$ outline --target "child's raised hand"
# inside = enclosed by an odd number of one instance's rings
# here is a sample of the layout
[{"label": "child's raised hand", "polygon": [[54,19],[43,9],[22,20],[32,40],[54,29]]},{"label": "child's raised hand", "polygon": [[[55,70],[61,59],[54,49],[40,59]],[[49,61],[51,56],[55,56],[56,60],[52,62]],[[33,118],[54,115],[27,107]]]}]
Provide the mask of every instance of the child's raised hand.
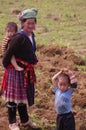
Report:
[{"label": "child's raised hand", "polygon": [[71,83],[71,84],[76,83],[77,83],[77,79],[73,72],[67,69],[68,68],[64,68],[63,67],[62,72],[68,75],[70,79]]}]

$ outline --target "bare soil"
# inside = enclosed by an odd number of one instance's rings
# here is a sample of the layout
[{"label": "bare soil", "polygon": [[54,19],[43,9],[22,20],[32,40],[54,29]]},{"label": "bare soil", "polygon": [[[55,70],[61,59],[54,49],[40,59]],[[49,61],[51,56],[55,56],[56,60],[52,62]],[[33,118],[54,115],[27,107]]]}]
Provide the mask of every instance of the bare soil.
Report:
[{"label": "bare soil", "polygon": [[[53,86],[51,82],[51,80],[52,76],[62,68],[65,68],[63,67],[70,69],[74,72],[77,77],[78,81],[78,87],[77,91],[73,96],[72,100],[73,104],[73,112],[75,117],[76,125],[76,130],[86,130],[86,69],[84,72],[78,69],[77,66],[78,65],[86,65],[85,61],[80,57],[75,55],[73,50],[71,50],[66,47],[61,47],[53,45],[48,46],[46,47],[43,45],[38,45],[37,48],[38,52],[37,53],[38,59],[39,61],[35,68],[37,77],[37,82],[35,86],[36,87],[35,92],[35,105],[31,107],[28,107],[28,113],[30,114],[31,118],[35,118],[35,119],[43,128],[43,130],[55,130],[54,126],[55,126],[56,117],[56,113],[54,107],[54,101]],[[9,130],[8,125],[7,113],[7,109],[4,105],[1,99],[0,100],[0,130]],[[1,61],[2,61],[2,58],[0,58],[0,80],[2,80],[3,73],[3,69]],[[20,129],[24,130],[27,128],[22,128]],[[28,127],[27,130],[30,130]]]}]

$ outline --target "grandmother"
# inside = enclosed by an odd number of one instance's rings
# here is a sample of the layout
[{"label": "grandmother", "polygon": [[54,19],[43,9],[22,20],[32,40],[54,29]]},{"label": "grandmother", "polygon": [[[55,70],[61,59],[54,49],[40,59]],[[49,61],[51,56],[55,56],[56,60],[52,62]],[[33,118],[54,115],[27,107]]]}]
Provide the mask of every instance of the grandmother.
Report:
[{"label": "grandmother", "polygon": [[[18,33],[15,34],[11,39],[8,44],[8,48],[3,58],[3,66],[5,67],[5,71],[2,85],[3,89],[3,97],[8,104],[8,114],[9,126],[10,130],[20,130],[20,129],[16,120],[16,111],[18,108],[18,112],[20,117],[21,124],[24,126],[28,125],[34,128],[37,128],[38,126],[30,120],[28,115],[27,108],[27,102],[31,107],[34,103],[34,91],[35,93],[34,87],[34,83],[36,80],[36,78],[34,70],[34,66],[38,61],[35,53],[36,51],[36,45],[33,31],[35,30],[36,22],[37,10],[35,9],[27,9],[20,13],[18,17],[21,23],[21,28]],[[24,71],[17,71],[11,63],[11,59],[13,55],[15,56],[17,64],[24,69],[22,70]]]}]

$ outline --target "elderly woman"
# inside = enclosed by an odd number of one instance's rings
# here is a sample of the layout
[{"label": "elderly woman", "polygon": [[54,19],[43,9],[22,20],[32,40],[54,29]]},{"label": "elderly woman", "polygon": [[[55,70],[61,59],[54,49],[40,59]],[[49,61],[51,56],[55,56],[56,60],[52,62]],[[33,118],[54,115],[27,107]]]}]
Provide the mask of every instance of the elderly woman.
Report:
[{"label": "elderly woman", "polygon": [[[2,63],[3,61],[3,66],[6,68],[5,71],[2,86],[4,91],[3,92],[3,97],[8,104],[8,112],[9,126],[10,130],[20,130],[18,124],[17,126],[16,117],[16,109],[18,109],[18,111],[20,118],[21,124],[24,126],[29,125],[34,128],[36,128],[37,127],[35,123],[32,122],[29,118],[27,111],[27,102],[29,105],[30,106],[34,104],[34,83],[36,79],[35,73],[34,70],[34,66],[38,61],[35,53],[36,49],[36,44],[35,42],[33,30],[35,29],[36,23],[37,10],[35,9],[28,9],[26,10],[25,10],[19,14],[19,19],[21,23],[21,27],[22,29],[12,37],[8,44],[8,48],[5,54]],[[11,59],[13,55],[15,56],[17,64],[22,68],[20,72],[20,69],[19,71],[15,69],[15,64],[14,62],[14,67],[11,63]]]}]

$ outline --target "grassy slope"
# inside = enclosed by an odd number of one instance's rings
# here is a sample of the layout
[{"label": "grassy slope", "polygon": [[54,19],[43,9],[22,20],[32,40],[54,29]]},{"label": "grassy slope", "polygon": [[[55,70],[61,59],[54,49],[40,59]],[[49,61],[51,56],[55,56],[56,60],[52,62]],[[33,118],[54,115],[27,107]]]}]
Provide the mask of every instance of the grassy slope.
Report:
[{"label": "grassy slope", "polygon": [[[86,42],[85,44],[86,38],[86,0],[22,0],[0,0],[0,40],[0,44],[5,34],[4,30],[6,23],[10,21],[14,21],[18,23],[20,29],[20,27],[19,22],[17,18],[17,14],[12,13],[13,10],[21,10],[19,11],[29,8],[37,8],[38,10],[37,29],[35,33],[36,33],[36,40],[38,44],[46,44],[44,45],[50,44],[54,44],[65,45],[72,48],[76,51],[78,55],[81,54],[85,59],[86,61]],[[83,66],[80,66],[80,70],[81,68]]]},{"label": "grassy slope", "polygon": [[[25,0],[21,1],[22,0],[13,0],[15,1],[7,0],[0,0],[0,5],[2,5],[0,8],[0,41],[1,41],[3,36],[5,24],[9,21],[16,21],[18,24],[18,20],[16,16],[16,15],[11,13],[13,9],[23,10],[24,9],[34,7],[38,9],[39,10],[38,17],[37,32],[36,30],[37,38],[37,42],[40,43],[45,44],[49,44],[52,42],[56,44],[71,46],[78,45],[78,47],[81,47],[84,48],[86,39],[85,34],[86,36],[86,1],[84,0],[45,0],[28,0],[30,1]],[[82,46],[83,44],[83,47]]]}]

